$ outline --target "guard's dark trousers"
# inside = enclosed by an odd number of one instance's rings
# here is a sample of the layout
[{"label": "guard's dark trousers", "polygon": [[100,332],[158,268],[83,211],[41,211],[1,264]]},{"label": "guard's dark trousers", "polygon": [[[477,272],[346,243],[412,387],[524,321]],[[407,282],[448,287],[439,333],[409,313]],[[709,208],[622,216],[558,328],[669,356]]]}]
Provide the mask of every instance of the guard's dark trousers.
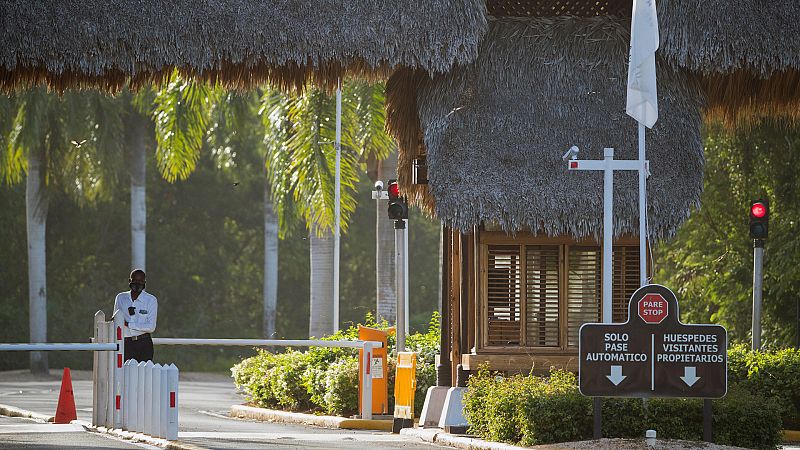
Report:
[{"label": "guard's dark trousers", "polygon": [[124,345],[125,361],[132,359],[140,362],[152,360],[154,351],[153,350],[153,343],[149,332],[135,337],[125,337]]}]

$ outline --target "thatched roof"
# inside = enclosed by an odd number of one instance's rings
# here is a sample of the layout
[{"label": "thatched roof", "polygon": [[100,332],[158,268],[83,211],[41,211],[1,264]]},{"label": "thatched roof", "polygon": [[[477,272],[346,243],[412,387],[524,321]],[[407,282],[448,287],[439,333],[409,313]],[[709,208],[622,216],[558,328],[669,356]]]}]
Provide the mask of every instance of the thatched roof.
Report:
[{"label": "thatched roof", "polygon": [[702,74],[702,84],[707,94],[710,118],[720,119],[732,125],[740,122],[767,117],[787,118],[795,122],[800,116],[800,13],[800,1],[724,0],[663,0],[658,3],[661,41],[660,53],[670,64]]},{"label": "thatched roof", "polygon": [[[417,201],[433,209],[436,216],[451,226],[464,231],[479,223],[496,223],[510,232],[528,229],[549,235],[596,236],[602,231],[602,173],[568,172],[561,154],[574,143],[581,148],[581,159],[602,159],[603,147],[615,147],[617,159],[636,159],[637,149],[637,124],[624,113],[630,26],[610,17],[581,18],[567,17],[493,21],[475,62],[434,78],[410,71],[397,72],[388,85],[390,127],[401,143],[400,179]],[[700,131],[702,94],[690,77],[661,62],[658,72],[660,120],[647,134],[648,156],[653,174],[648,183],[650,228],[652,235],[662,238],[670,236],[698,203],[702,187],[703,156]],[[637,177],[633,172],[615,175],[615,233],[638,234]],[[428,187],[408,186],[409,159],[427,150]],[[406,88],[405,97],[396,92]]]},{"label": "thatched roof", "polygon": [[310,77],[327,84],[344,73],[383,74],[397,66],[420,68],[430,73],[443,73],[456,63],[467,63],[475,58],[479,40],[486,30],[486,10],[483,0],[113,0],[100,2],[93,0],[0,0],[0,88],[8,90],[45,82],[57,90],[80,86],[91,86],[114,90],[130,79],[135,83],[160,80],[175,68],[202,78],[221,81],[231,87],[244,87],[268,80],[287,86],[299,86]]}]

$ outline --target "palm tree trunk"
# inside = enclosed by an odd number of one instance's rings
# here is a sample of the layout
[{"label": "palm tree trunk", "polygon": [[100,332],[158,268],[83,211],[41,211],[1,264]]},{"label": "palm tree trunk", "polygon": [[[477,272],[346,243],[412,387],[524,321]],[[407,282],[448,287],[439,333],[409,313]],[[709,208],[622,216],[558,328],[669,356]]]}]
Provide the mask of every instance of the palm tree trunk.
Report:
[{"label": "palm tree trunk", "polygon": [[309,231],[310,251],[310,317],[309,336],[319,338],[333,334],[333,236],[331,231],[327,231],[319,238],[314,231]]},{"label": "palm tree trunk", "polygon": [[145,270],[146,260],[146,167],[145,128],[144,122],[137,112],[132,112],[130,119],[131,133],[130,138],[131,162],[131,220],[132,268]]},{"label": "palm tree trunk", "polygon": [[[395,274],[395,257],[394,253],[395,243],[395,237],[393,221],[388,218],[387,211],[387,200],[377,200],[376,229],[376,283],[377,303],[376,308],[378,321],[384,319],[391,325],[396,324],[396,297]],[[386,183],[389,179],[397,178],[397,153],[395,152],[383,161],[379,162],[378,178]]]},{"label": "palm tree trunk", "polygon": [[277,297],[278,271],[278,218],[273,208],[269,181],[265,181],[264,200],[264,237],[265,241],[264,254],[264,288],[263,293],[264,297],[263,316],[263,328],[265,340],[273,337],[275,332],[276,309]]},{"label": "palm tree trunk", "polygon": [[[47,310],[46,287],[46,219],[48,207],[48,202],[44,194],[44,189],[41,154],[31,149],[27,156],[28,172],[26,182],[26,206],[28,254],[29,310],[30,343],[42,343],[47,342]],[[30,368],[32,373],[40,374],[48,372],[48,361],[46,352],[30,352]]]}]

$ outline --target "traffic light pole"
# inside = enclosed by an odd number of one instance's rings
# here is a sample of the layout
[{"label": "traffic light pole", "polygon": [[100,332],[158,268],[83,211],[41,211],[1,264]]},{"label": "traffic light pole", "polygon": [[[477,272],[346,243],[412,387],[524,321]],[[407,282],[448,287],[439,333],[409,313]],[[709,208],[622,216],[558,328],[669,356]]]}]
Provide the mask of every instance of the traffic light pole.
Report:
[{"label": "traffic light pole", "polygon": [[406,279],[407,275],[406,264],[407,257],[406,253],[405,236],[405,221],[401,219],[394,222],[395,232],[395,255],[396,261],[395,265],[396,271],[396,296],[397,300],[396,313],[397,317],[396,326],[396,352],[400,352],[405,351],[406,325],[407,320],[406,313]]},{"label": "traffic light pole", "polygon": [[761,327],[762,305],[763,273],[763,265],[764,243],[764,239],[754,239],[754,267],[753,290],[753,303],[752,326],[752,351],[758,351],[761,349]]}]

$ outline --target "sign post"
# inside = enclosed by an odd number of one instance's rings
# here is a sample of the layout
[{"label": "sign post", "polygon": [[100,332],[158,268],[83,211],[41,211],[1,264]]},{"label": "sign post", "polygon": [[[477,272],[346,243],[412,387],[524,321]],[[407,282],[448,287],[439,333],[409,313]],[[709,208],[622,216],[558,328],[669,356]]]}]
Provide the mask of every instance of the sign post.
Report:
[{"label": "sign post", "polygon": [[[704,440],[711,441],[711,399],[724,397],[727,392],[727,330],[719,325],[704,325],[684,324],[680,322],[677,298],[672,291],[662,285],[647,285],[638,289],[630,298],[627,322],[614,324],[586,323],[579,330],[579,389],[583,395],[595,397],[595,404],[601,397],[676,397],[704,399]],[[600,417],[595,416],[596,425]],[[600,429],[596,426],[595,436]]]},{"label": "sign post", "polygon": [[727,333],[724,327],[717,325],[690,325],[679,322],[677,298],[668,288],[658,285],[648,285],[636,291],[630,300],[628,321],[620,324],[585,324],[580,328],[579,349],[579,365],[580,391],[586,396],[611,397],[672,397],[721,398],[727,393]]}]

